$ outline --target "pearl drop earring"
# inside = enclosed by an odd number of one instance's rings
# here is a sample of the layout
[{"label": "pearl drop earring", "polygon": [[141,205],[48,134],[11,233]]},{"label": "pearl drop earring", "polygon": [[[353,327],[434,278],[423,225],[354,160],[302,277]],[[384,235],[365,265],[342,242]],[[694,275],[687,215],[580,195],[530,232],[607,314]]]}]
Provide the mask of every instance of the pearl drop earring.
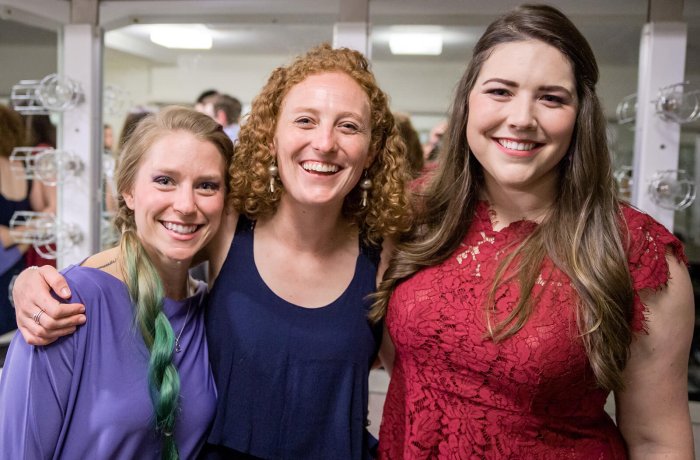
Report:
[{"label": "pearl drop earring", "polygon": [[367,169],[366,171],[365,169],[363,178],[360,184],[360,189],[362,190],[361,195],[361,201],[360,205],[362,209],[368,206],[368,197],[369,191],[372,187],[372,181],[368,177]]},{"label": "pearl drop earring", "polygon": [[278,168],[274,162],[273,163],[273,164],[268,167],[268,170],[270,177],[269,187],[270,193],[274,193],[276,189],[275,185],[276,179],[278,176]]}]

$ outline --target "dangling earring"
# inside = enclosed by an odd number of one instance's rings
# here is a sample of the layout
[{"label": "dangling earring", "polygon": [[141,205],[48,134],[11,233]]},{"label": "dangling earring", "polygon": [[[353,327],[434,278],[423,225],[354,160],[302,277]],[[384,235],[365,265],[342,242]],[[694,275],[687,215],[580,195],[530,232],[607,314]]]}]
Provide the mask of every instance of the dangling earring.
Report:
[{"label": "dangling earring", "polygon": [[270,177],[269,187],[270,193],[274,193],[276,189],[275,185],[276,179],[278,176],[278,167],[277,167],[274,159],[273,158],[273,162],[268,168],[268,170]]},{"label": "dangling earring", "polygon": [[364,172],[363,178],[360,184],[360,189],[362,190],[361,195],[361,205],[360,203],[361,208],[366,208],[368,203],[368,193],[372,186],[372,181],[368,177],[368,173],[366,168]]}]

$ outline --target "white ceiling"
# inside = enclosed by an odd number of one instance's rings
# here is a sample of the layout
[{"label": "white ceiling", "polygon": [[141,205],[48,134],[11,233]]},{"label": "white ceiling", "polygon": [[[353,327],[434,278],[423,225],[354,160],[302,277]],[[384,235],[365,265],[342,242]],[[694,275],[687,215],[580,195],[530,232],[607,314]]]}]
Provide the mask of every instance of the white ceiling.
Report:
[{"label": "white ceiling", "polygon": [[[181,87],[177,93],[156,85],[146,97],[148,101],[188,101],[208,79],[220,78],[205,85],[227,87],[215,71],[217,62],[228,62],[228,72],[240,62],[248,63],[268,59],[272,62],[247,91],[238,87],[233,92],[247,101],[259,90],[259,83],[273,66],[319,43],[332,41],[334,24],[338,22],[341,0],[101,0],[98,23],[106,30],[105,43],[108,48],[144,58],[162,69],[175,69],[183,62],[205,63],[211,72],[190,79],[190,87]],[[473,45],[488,23],[505,11],[519,4],[521,0],[368,0],[374,69],[383,68],[382,85],[398,103],[415,102],[399,109],[415,113],[434,113],[447,104],[451,95],[451,84],[469,59]],[[633,92],[641,32],[646,19],[648,0],[555,0],[549,2],[568,14],[589,40],[602,68],[628,68],[627,72],[609,71],[607,76],[616,80],[618,86],[607,92],[608,114],[613,118],[615,103],[623,96]],[[59,26],[69,22],[71,1],[67,0],[0,0],[0,56],[3,60],[0,95],[9,94],[9,88],[21,78],[45,74],[40,70],[23,68],[39,60],[26,59],[26,45],[50,45],[55,51]],[[174,51],[150,43],[145,26],[161,23],[199,23],[207,25],[214,33],[214,45],[211,51]],[[434,57],[391,56],[388,45],[388,33],[394,26],[431,25],[442,29],[445,38],[442,55]],[[688,46],[686,54],[686,75],[700,76],[700,0],[683,0],[683,19],[688,25]],[[14,46],[19,49],[9,56],[18,58],[22,65],[6,62],[8,54],[2,54],[4,48]],[[425,77],[425,83],[416,75],[405,72],[417,72]],[[681,0],[650,0],[675,3]],[[450,88],[435,87],[431,81]],[[177,74],[168,82],[179,81]],[[397,89],[396,79],[404,84]]]},{"label": "white ceiling", "polygon": [[[322,41],[332,41],[333,24],[337,21],[341,0],[101,0],[98,19],[107,32],[107,46],[139,55],[158,62],[176,62],[178,55],[196,52],[175,52],[150,43],[142,24],[167,23],[203,23],[213,30],[215,35],[212,54],[271,55],[295,55]],[[376,60],[402,60],[418,58],[391,56],[388,49],[388,33],[393,25],[436,25],[442,27],[445,37],[443,53],[440,57],[420,58],[430,62],[465,62],[470,54],[472,45],[487,23],[501,13],[522,2],[515,0],[369,0],[369,19],[372,35],[372,58]],[[569,15],[590,41],[601,64],[636,65],[641,28],[646,21],[647,0],[557,0],[549,2]],[[50,34],[35,32],[29,33],[19,24],[1,19],[12,18],[11,7],[15,4],[34,12],[37,24],[68,22],[70,11],[69,0],[0,0],[0,5],[11,5],[0,12],[0,43],[18,41],[24,43],[56,39]],[[688,25],[687,67],[689,72],[700,71],[700,0],[685,0],[683,4],[683,19]]]},{"label": "white ceiling", "polygon": [[[339,0],[282,0],[156,1],[133,0],[129,1],[104,1],[100,20],[110,32],[107,36],[107,44],[119,48],[119,43],[128,43],[133,53],[135,43],[144,57],[163,62],[175,62],[178,53],[148,43],[146,28],[141,24],[184,22],[205,23],[214,33],[214,46],[210,53],[224,54],[263,55],[297,54],[322,41],[331,41],[333,26],[338,16]],[[388,33],[394,25],[436,25],[442,28],[445,39],[442,56],[421,58],[430,62],[467,61],[473,44],[488,23],[499,14],[522,2],[510,0],[370,0],[369,20],[372,34],[372,59],[380,60],[418,59],[414,57],[393,57],[388,50]],[[590,41],[601,64],[636,65],[641,29],[646,20],[647,0],[560,0],[551,2],[569,15]],[[683,19],[689,24],[687,62],[688,69],[700,69],[700,0],[685,0]]]}]

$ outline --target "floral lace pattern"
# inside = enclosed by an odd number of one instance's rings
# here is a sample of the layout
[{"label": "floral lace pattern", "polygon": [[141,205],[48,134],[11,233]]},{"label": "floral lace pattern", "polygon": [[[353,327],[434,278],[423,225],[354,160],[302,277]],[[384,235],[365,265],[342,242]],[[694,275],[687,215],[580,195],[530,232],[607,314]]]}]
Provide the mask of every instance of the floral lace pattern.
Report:
[{"label": "floral lace pattern", "polygon": [[[486,203],[480,203],[473,223],[461,246],[443,264],[425,269],[398,286],[389,304],[387,326],[396,347],[396,360],[385,404],[380,435],[380,459],[458,459],[507,458],[607,459],[626,458],[625,443],[603,407],[608,393],[597,387],[582,344],[578,341],[574,310],[575,293],[569,279],[547,259],[533,291],[538,303],[526,325],[514,336],[498,344],[485,339],[486,321],[483,305],[490,289],[493,275],[507,247],[523,240],[537,225],[527,221],[515,222],[500,231],[493,231]],[[630,232],[629,264],[636,289],[659,288],[668,281],[668,267],[664,256],[669,245],[677,257],[684,260],[681,244],[662,226],[638,211],[625,207],[622,211]],[[497,290],[495,320],[500,321],[517,303],[519,289],[516,282],[508,282]],[[644,307],[637,296],[634,307],[633,330],[643,331]]]}]

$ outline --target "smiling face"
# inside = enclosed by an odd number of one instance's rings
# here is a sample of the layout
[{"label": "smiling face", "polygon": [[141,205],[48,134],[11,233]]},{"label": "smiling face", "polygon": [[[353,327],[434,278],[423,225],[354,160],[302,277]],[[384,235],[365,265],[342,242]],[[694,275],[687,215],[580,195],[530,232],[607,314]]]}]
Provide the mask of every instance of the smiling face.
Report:
[{"label": "smiling face", "polygon": [[193,257],[211,238],[218,229],[224,207],[225,185],[225,162],[221,153],[211,142],[203,141],[186,131],[174,131],[166,134],[156,140],[140,161],[131,191],[123,193],[126,205],[133,211],[137,234],[156,267],[165,267],[173,263],[189,263]]},{"label": "smiling face", "polygon": [[370,166],[372,159],[369,151],[371,136],[371,123],[369,97],[350,76],[343,73],[333,72],[312,75],[290,89],[282,103],[275,131],[273,148],[279,170],[279,176],[284,188],[283,202],[299,204],[305,206],[333,206],[340,209],[344,199],[357,184],[364,169]]},{"label": "smiling face", "polygon": [[562,53],[555,48],[538,40],[527,40],[497,45],[484,63],[469,97],[469,114],[466,132],[469,146],[483,169],[486,191],[496,188],[517,190],[553,196],[556,190],[557,165],[565,155],[570,145],[577,115],[576,84],[571,64]]}]

